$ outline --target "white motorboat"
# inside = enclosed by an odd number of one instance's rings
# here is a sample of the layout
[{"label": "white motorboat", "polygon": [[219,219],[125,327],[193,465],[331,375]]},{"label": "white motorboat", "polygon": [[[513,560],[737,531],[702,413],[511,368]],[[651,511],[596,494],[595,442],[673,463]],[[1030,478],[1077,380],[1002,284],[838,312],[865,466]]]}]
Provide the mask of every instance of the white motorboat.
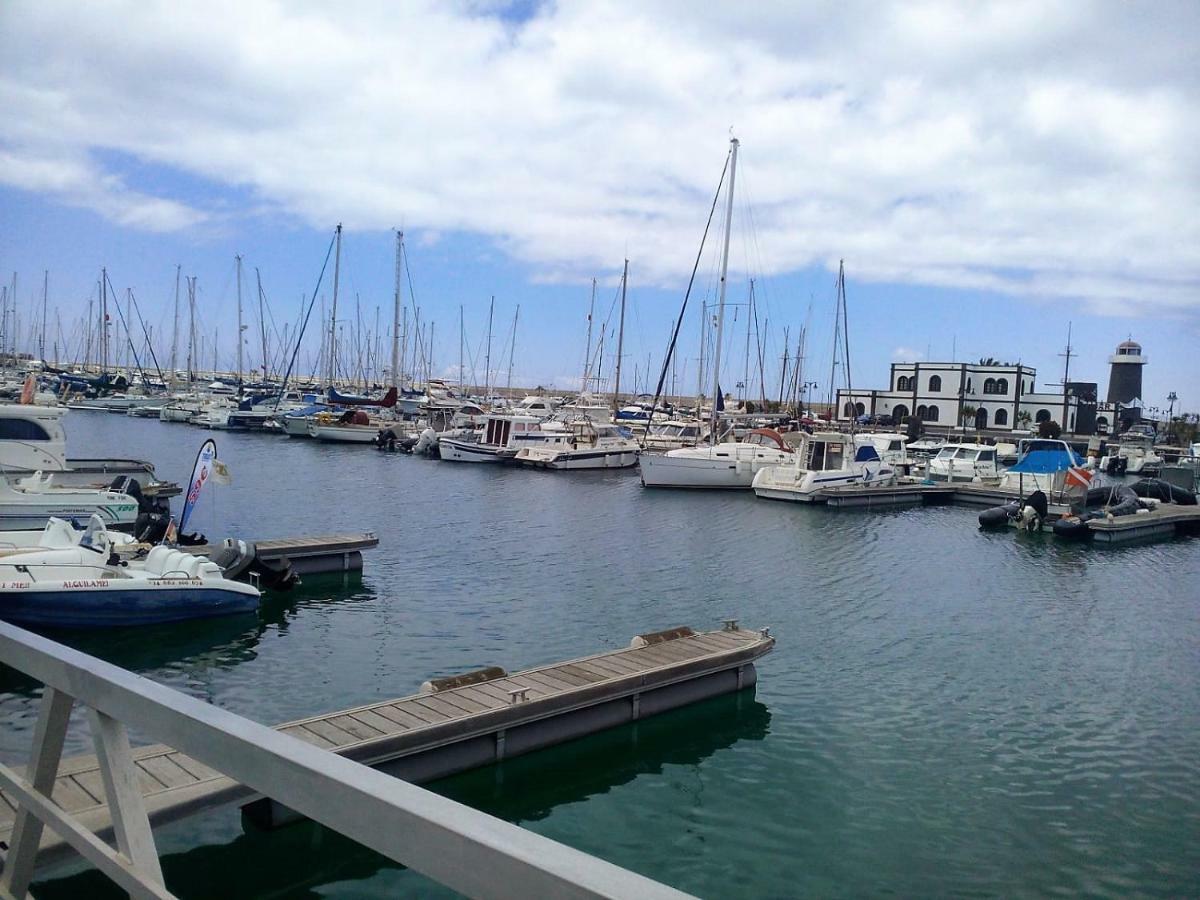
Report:
[{"label": "white motorboat", "polygon": [[935,481],[958,482],[994,480],[1000,478],[1001,473],[997,460],[997,451],[994,446],[970,443],[946,444],[927,464],[927,477]]},{"label": "white motorboat", "polygon": [[528,466],[557,469],[587,469],[626,468],[637,464],[640,448],[638,443],[626,435],[615,425],[597,423],[589,419],[579,419],[560,431],[541,430],[537,441],[531,439],[529,445],[522,447],[514,457],[517,462]]},{"label": "white motorboat", "polygon": [[181,397],[162,405],[159,414],[160,422],[188,423],[203,411],[205,401],[197,397]]},{"label": "white motorboat", "polygon": [[47,627],[107,627],[159,623],[253,611],[259,605],[261,594],[256,587],[226,579],[217,564],[205,558],[160,545],[153,548],[142,566],[129,566],[112,559],[113,543],[99,517],[93,517],[86,532],[80,538],[63,531],[64,522],[48,523],[41,546],[0,554],[0,619],[24,625]]},{"label": "white motorboat", "polygon": [[133,530],[138,514],[138,501],[128,494],[106,489],[58,486],[53,483],[53,474],[43,476],[39,471],[24,478],[16,479],[0,476],[0,530],[25,530],[43,528],[51,517],[67,519],[88,519],[94,514],[98,514],[107,526],[123,530]]},{"label": "white motorboat", "polygon": [[641,480],[644,486],[651,487],[704,488],[709,489],[749,489],[757,473],[765,467],[783,465],[793,458],[793,449],[786,444],[778,433],[770,429],[754,429],[740,442],[725,442],[709,446],[675,449],[662,454],[645,454],[640,457]]},{"label": "white motorboat", "polygon": [[1155,451],[1152,442],[1136,440],[1125,441],[1115,448],[1110,448],[1108,454],[1100,460],[1098,467],[1101,471],[1113,475],[1156,475],[1161,471],[1164,459]]},{"label": "white motorboat", "polygon": [[36,472],[53,473],[56,487],[96,487],[109,484],[117,477],[127,476],[135,478],[143,485],[156,481],[153,464],[145,461],[116,458],[68,458],[67,453],[67,438],[63,420],[68,411],[64,406],[0,405],[0,474],[12,479],[27,478]]},{"label": "white motorboat", "polygon": [[695,447],[707,440],[709,429],[707,424],[694,420],[673,419],[662,422],[651,423],[644,438],[644,449],[666,451],[689,447]]},{"label": "white motorboat", "polygon": [[881,460],[873,442],[864,437],[847,434],[818,432],[804,435],[790,463],[761,469],[754,477],[752,487],[756,495],[761,498],[807,502],[815,501],[821,491],[850,485],[875,486],[891,483],[896,475],[894,467]]},{"label": "white motorboat", "polygon": [[464,432],[456,430],[439,435],[438,444],[440,458],[447,461],[464,462],[498,463],[515,457],[522,446],[530,444],[526,437],[541,441],[541,419],[524,415],[490,415],[485,418],[482,428]]}]

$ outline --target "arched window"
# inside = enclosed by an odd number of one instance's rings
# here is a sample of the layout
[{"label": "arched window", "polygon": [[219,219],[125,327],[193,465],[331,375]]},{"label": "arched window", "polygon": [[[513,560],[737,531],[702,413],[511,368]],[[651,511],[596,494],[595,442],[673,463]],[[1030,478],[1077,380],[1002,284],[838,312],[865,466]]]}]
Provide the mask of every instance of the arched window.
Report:
[{"label": "arched window", "polygon": [[846,418],[851,418],[855,416],[855,407],[853,403],[847,402],[843,408],[843,416]]},{"label": "arched window", "polygon": [[973,388],[972,379],[968,378],[967,381],[965,391],[968,394],[973,393]]},{"label": "arched window", "polygon": [[934,375],[929,378],[929,392],[940,392],[942,389],[942,381],[940,376]]},{"label": "arched window", "polygon": [[897,404],[892,411],[893,420],[898,424],[903,424],[905,420],[909,417],[909,412],[907,406],[904,404]]},{"label": "arched window", "polygon": [[855,408],[856,414],[860,416],[865,414],[865,406],[862,402],[855,403]]},{"label": "arched window", "polygon": [[1040,424],[1040,423],[1048,421],[1051,419],[1051,412],[1046,409],[1041,409],[1037,411],[1035,418],[1035,422]]},{"label": "arched window", "polygon": [[1003,395],[1008,394],[1008,381],[1004,378],[996,380],[996,393]]},{"label": "arched window", "polygon": [[920,419],[925,420],[928,418],[928,407],[924,405],[919,405],[916,410],[916,414]]},{"label": "arched window", "polygon": [[906,376],[900,376],[897,380],[896,390],[901,391],[906,391],[911,389],[910,379]]},{"label": "arched window", "polygon": [[983,394],[993,394],[997,392],[997,384],[994,378],[986,378],[983,384]]},{"label": "arched window", "polygon": [[999,409],[995,411],[994,420],[994,424],[997,426],[1004,426],[1008,424],[1008,417],[1007,410],[1003,409]]},{"label": "arched window", "polygon": [[933,422],[937,422],[939,418],[939,409],[935,404],[928,407],[927,413],[928,413],[926,421]]}]

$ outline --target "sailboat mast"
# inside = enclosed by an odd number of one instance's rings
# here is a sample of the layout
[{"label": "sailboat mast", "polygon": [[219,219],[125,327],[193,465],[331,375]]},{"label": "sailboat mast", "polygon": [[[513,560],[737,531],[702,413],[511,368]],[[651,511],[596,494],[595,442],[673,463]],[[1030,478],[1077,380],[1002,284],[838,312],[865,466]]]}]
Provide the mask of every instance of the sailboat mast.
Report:
[{"label": "sailboat mast", "polygon": [[589,388],[589,372],[591,365],[591,353],[593,326],[594,305],[596,293],[596,280],[593,276],[591,288],[591,296],[587,321],[587,340],[585,354],[582,380],[581,381],[581,392],[586,392]]},{"label": "sailboat mast", "polygon": [[48,270],[44,270],[43,304],[42,311],[41,331],[39,345],[39,357],[44,363],[45,359],[45,347],[46,325],[47,309],[48,287]]},{"label": "sailboat mast", "polygon": [[187,357],[187,376],[190,384],[194,379],[194,356],[196,339],[195,320],[195,296],[196,276],[191,276],[188,280],[189,312],[189,335]]},{"label": "sailboat mast", "polygon": [[519,318],[519,305],[518,303],[514,316],[513,331],[510,348],[510,357],[509,362],[506,393],[511,401],[512,380],[512,376],[515,352],[515,348],[517,329]]},{"label": "sailboat mast", "polygon": [[463,396],[464,390],[464,352],[465,334],[464,307],[460,303],[460,343],[459,364],[458,368],[459,376],[458,380],[459,386],[459,396]]},{"label": "sailboat mast", "polygon": [[330,387],[334,384],[337,376],[337,335],[336,331],[338,294],[340,271],[340,256],[342,229],[343,224],[339,223],[336,228],[335,263],[333,285],[328,364],[329,380]]},{"label": "sailboat mast", "polygon": [[173,318],[172,347],[170,361],[171,379],[174,380],[177,367],[178,343],[179,313],[179,304],[181,269],[181,264],[177,264]]},{"label": "sailboat mast", "polygon": [[399,389],[401,384],[400,375],[399,336],[401,313],[401,256],[403,249],[403,232],[397,231],[397,240],[395,262],[394,287],[394,304],[392,330],[391,365],[391,386]]},{"label": "sailboat mast", "polygon": [[243,323],[242,276],[242,255],[236,255],[237,299],[237,381],[240,387],[243,380],[244,361],[243,356],[243,334],[245,327]]},{"label": "sailboat mast", "polygon": [[486,402],[490,396],[491,382],[490,357],[491,353],[494,305],[494,295],[492,295],[489,309],[489,319],[487,339],[487,350],[485,362],[485,392],[484,401]]},{"label": "sailboat mast", "polygon": [[261,282],[261,274],[259,268],[256,266],[256,283],[258,296],[259,316],[262,350],[262,376],[265,381],[268,377],[269,373],[268,346],[267,331],[264,314],[264,294]]},{"label": "sailboat mast", "polygon": [[[852,384],[850,362],[848,332],[848,320],[845,291],[844,274],[844,260],[839,260],[839,292],[844,348],[845,380],[849,402],[853,402],[851,394],[852,390]],[[855,421],[851,421],[851,432],[853,433]]]},{"label": "sailboat mast", "polygon": [[102,267],[101,289],[102,289],[100,317],[101,331],[100,339],[101,361],[101,374],[106,373],[108,369],[108,323],[107,300],[107,281],[106,268]]},{"label": "sailboat mast", "polygon": [[620,409],[620,386],[621,368],[623,353],[623,338],[628,272],[628,259],[625,259],[621,286],[621,297],[616,365],[615,369],[613,402],[615,411]]},{"label": "sailboat mast", "polygon": [[724,310],[726,298],[728,266],[734,198],[737,156],[739,145],[738,139],[732,138],[730,142],[730,177],[728,191],[725,230],[723,244],[719,291],[716,338],[716,343],[713,354],[713,379],[714,389],[710,422],[710,442],[716,444],[717,408],[719,404],[721,359],[724,319]]}]

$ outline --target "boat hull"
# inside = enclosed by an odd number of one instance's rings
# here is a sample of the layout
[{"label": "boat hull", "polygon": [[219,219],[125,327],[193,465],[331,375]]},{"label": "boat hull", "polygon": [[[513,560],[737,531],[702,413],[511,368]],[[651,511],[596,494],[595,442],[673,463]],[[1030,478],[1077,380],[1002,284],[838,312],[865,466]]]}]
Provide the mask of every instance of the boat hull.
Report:
[{"label": "boat hull", "polygon": [[378,434],[378,429],[370,426],[349,428],[345,427],[322,426],[310,422],[309,429],[310,436],[318,440],[326,442],[355,443],[374,443]]},{"label": "boat hull", "polygon": [[713,454],[702,456],[642,455],[640,462],[642,484],[647,487],[730,490],[749,490],[757,472],[766,467],[783,465],[787,460],[782,454],[761,458],[756,455],[739,458],[731,455],[720,457]]},{"label": "boat hull", "polygon": [[438,443],[440,458],[445,461],[477,463],[498,463],[503,462],[505,458],[500,455],[498,448],[491,446],[445,438],[441,438]]},{"label": "boat hull", "polygon": [[810,503],[823,502],[821,491],[852,486],[869,487],[890,484],[894,479],[894,471],[888,466],[873,472],[869,470],[832,472],[802,472],[798,478],[792,476],[787,467],[777,467],[770,469],[764,469],[755,479],[752,486],[755,494],[758,498]]},{"label": "boat hull", "polygon": [[639,450],[597,451],[557,451],[545,449],[525,448],[520,451],[515,458],[517,462],[529,467],[563,470],[574,470],[628,468],[638,463]]},{"label": "boat hull", "polygon": [[99,515],[108,529],[130,532],[134,527],[138,513],[137,504],[128,502],[76,503],[52,500],[42,503],[14,503],[0,502],[0,544],[3,532],[22,530],[41,530],[51,517],[85,522],[94,514]]},{"label": "boat hull", "polygon": [[156,624],[253,612],[259,607],[259,594],[183,583],[173,587],[138,588],[118,585],[104,578],[93,582],[75,582],[75,584],[95,584],[95,587],[74,588],[50,585],[15,588],[0,584],[0,619],[21,625],[67,628],[96,628]]}]

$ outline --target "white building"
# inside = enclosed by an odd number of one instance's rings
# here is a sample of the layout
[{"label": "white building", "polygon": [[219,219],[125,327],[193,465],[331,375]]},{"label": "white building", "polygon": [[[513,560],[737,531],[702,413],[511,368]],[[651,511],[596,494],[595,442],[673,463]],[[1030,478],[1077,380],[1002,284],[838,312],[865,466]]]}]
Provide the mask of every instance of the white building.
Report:
[{"label": "white building", "polygon": [[892,363],[889,388],[882,390],[838,390],[837,395],[838,420],[846,420],[859,415],[889,415],[899,422],[914,414],[925,422],[953,427],[963,424],[962,411],[964,407],[974,407],[976,411],[968,425],[981,429],[1010,430],[1019,427],[1020,411],[1029,413],[1029,428],[1045,420],[1053,420],[1069,432],[1075,429],[1079,399],[1070,392],[1035,392],[1036,369],[1016,364],[921,363]]}]

